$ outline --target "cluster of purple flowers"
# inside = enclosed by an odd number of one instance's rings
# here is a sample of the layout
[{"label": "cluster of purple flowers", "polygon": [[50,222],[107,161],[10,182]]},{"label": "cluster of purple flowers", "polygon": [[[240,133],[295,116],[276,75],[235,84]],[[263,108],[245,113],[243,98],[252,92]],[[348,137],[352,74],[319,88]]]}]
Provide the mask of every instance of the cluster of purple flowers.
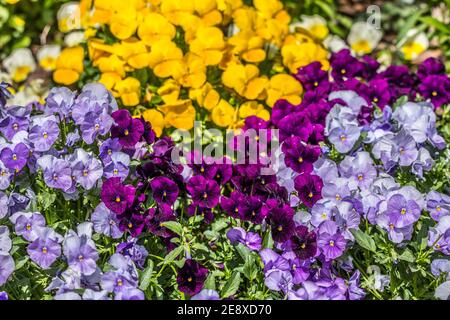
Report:
[{"label": "cluster of purple flowers", "polygon": [[[8,218],[17,236],[22,236],[28,243],[26,251],[31,261],[44,270],[53,268],[56,261],[66,263],[68,267],[62,274],[63,280],[56,278],[47,290],[52,291],[57,290],[57,298],[74,298],[77,294],[73,290],[86,289],[82,299],[108,298],[112,293],[116,299],[141,299],[145,296],[137,287],[137,272],[133,272],[134,263],[131,257],[138,261],[137,265],[142,267],[148,252],[132,241],[118,245],[116,256],[111,257],[110,263],[116,270],[103,274],[97,265],[99,254],[92,238],[92,228],[97,232],[118,239],[123,235],[117,216],[101,202],[92,214],[92,223],[84,222],[78,225],[77,232],[70,230],[63,236],[47,224],[46,218],[39,212],[35,212],[38,198],[33,190],[46,191],[49,198],[52,193],[62,192],[66,201],[76,200],[90,191],[95,195],[105,179],[105,189],[113,182],[118,186],[129,176],[131,159],[141,159],[147,152],[149,146],[156,138],[150,125],[141,118],[132,118],[128,110],[117,110],[117,104],[110,92],[101,84],[89,84],[84,87],[79,95],[66,88],[53,88],[47,98],[45,105],[31,104],[25,107],[7,106],[1,100],[0,119],[0,191],[0,219]],[[6,282],[14,270],[15,263],[9,252],[11,248],[8,226],[1,226],[1,269],[0,286]],[[130,194],[120,202],[114,199],[117,208],[127,207],[126,199],[134,199],[134,190],[125,189]],[[8,88],[2,84],[2,100]],[[18,187],[26,192],[17,193]],[[116,276],[115,285],[110,282]],[[87,216],[84,212],[77,215]]]}]

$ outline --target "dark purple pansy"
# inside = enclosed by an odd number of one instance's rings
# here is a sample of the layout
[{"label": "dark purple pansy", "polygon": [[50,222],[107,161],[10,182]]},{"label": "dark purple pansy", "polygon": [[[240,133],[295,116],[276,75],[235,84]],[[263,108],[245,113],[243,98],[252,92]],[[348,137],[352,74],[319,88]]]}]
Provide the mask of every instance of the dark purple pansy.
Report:
[{"label": "dark purple pansy", "polygon": [[302,174],[305,173],[307,174],[313,172],[313,164],[318,158],[320,156],[321,150],[319,146],[315,146],[309,145],[305,143],[298,137],[292,137],[285,140],[282,146],[282,150],[285,156],[284,160],[286,165],[298,173]]},{"label": "dark purple pansy", "polygon": [[342,81],[351,78],[357,77],[362,75],[364,68],[364,66],[359,60],[352,56],[350,50],[344,49],[336,53],[333,53],[330,59],[332,69],[331,73],[335,81]]},{"label": "dark purple pansy", "polygon": [[290,237],[290,246],[292,251],[296,254],[298,258],[302,260],[306,260],[315,256],[317,251],[317,246],[316,235],[313,231],[309,231],[306,226],[301,225],[296,227],[294,234]]},{"label": "dark purple pansy", "polygon": [[423,79],[419,87],[419,91],[422,96],[426,99],[430,99],[434,106],[437,108],[441,107],[442,105],[450,103],[450,79],[445,75],[429,75]]},{"label": "dark purple pansy", "polygon": [[177,198],[179,193],[179,189],[176,183],[170,179],[165,177],[157,177],[150,182],[150,186],[153,194],[153,198],[160,204],[163,203],[171,205],[175,202]]},{"label": "dark purple pansy", "polygon": [[135,195],[135,188],[130,185],[123,185],[120,178],[110,178],[103,183],[101,194],[101,199],[105,204],[107,208],[108,208],[117,214],[121,214],[133,204]]},{"label": "dark purple pansy", "polygon": [[303,204],[310,208],[319,200],[322,198],[321,194],[322,186],[323,188],[323,183],[322,179],[318,176],[314,175],[301,175],[296,177],[294,181],[295,189],[297,190],[299,198],[300,198]]},{"label": "dark purple pansy", "polygon": [[191,296],[196,294],[200,292],[203,287],[208,271],[207,269],[197,262],[191,259],[187,259],[184,265],[178,272],[177,279],[178,289],[182,292]]},{"label": "dark purple pansy", "polygon": [[188,182],[186,188],[193,200],[194,204],[202,207],[213,208],[218,204],[219,200],[220,192],[220,188],[216,181],[206,179],[202,176],[193,176]]},{"label": "dark purple pansy", "polygon": [[230,195],[230,197],[226,197],[222,196],[220,200],[220,204],[222,209],[229,215],[232,217],[237,218],[239,217],[239,206],[242,202],[245,196],[240,192],[238,191],[233,191]]},{"label": "dark purple pansy", "polygon": [[124,109],[114,111],[116,112],[111,113],[116,125],[111,128],[111,136],[114,138],[119,138],[120,143],[125,147],[134,147],[143,135],[145,130],[144,125],[140,119],[132,118],[130,112]]},{"label": "dark purple pansy", "polygon": [[320,86],[329,85],[328,78],[328,73],[322,69],[322,64],[316,61],[311,63],[304,67],[299,68],[298,72],[294,76],[297,80],[301,82],[303,86],[306,90],[314,90]]},{"label": "dark purple pansy", "polygon": [[285,242],[291,237],[295,230],[295,223],[293,219],[294,215],[294,211],[289,205],[285,205],[281,207],[270,208],[267,216],[267,220],[271,227],[272,238],[277,242]]}]

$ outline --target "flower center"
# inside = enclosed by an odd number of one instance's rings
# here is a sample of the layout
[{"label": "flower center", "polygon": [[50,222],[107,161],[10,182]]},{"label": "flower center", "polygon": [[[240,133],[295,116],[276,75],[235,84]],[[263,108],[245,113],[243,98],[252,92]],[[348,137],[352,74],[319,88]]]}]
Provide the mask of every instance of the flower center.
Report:
[{"label": "flower center", "polygon": [[114,169],[113,171],[114,175],[117,175],[118,173],[118,169]]},{"label": "flower center", "polygon": [[390,225],[389,223],[389,227],[392,231],[394,229],[394,225],[391,223]]},{"label": "flower center", "polygon": [[364,174],[358,174],[357,179],[360,181],[362,181],[364,176],[362,175]]},{"label": "flower center", "polygon": [[84,260],[84,256],[83,255],[79,255],[78,258],[78,259],[80,262]]},{"label": "flower center", "polygon": [[400,147],[399,149],[399,153],[402,154],[404,154],[405,151],[403,147]]},{"label": "flower center", "polygon": [[374,97],[373,100],[373,102],[377,103],[379,100],[377,97]]},{"label": "flower center", "polygon": [[332,239],[331,241],[330,239],[329,244],[331,247],[334,247],[335,243]]},{"label": "flower center", "polygon": [[335,197],[336,201],[340,201],[342,199],[340,195],[338,194],[337,193]]},{"label": "flower center", "polygon": [[83,175],[85,178],[88,174],[88,170],[84,169],[86,170],[83,170]]},{"label": "flower center", "polygon": [[31,225],[29,222],[26,226],[26,230],[29,231],[31,230]]},{"label": "flower center", "polygon": [[303,249],[307,248],[306,247],[306,244],[304,243],[303,243],[299,246]]},{"label": "flower center", "polygon": [[18,155],[14,154],[13,153],[12,158],[15,162],[17,160],[17,156]]},{"label": "flower center", "polygon": [[438,95],[436,91],[433,91],[432,94],[432,96],[436,97]]},{"label": "flower center", "polygon": [[122,286],[123,285],[123,281],[120,279],[118,279],[117,282],[117,286]]},{"label": "flower center", "polygon": [[407,211],[406,208],[402,208],[401,210],[401,214],[404,215],[408,212]]},{"label": "flower center", "polygon": [[192,277],[190,277],[186,280],[189,282],[192,282],[193,278],[192,280]]},{"label": "flower center", "polygon": [[283,229],[283,228],[281,225],[277,227],[277,229],[280,233]]},{"label": "flower center", "polygon": [[439,206],[437,206],[436,209],[436,211],[439,211],[437,212],[441,211],[442,208]]},{"label": "flower center", "polygon": [[44,246],[41,251],[42,251],[42,253],[46,254],[48,251],[47,247]]},{"label": "flower center", "polygon": [[129,135],[129,133],[128,129],[125,129],[124,131],[124,135],[127,136]]},{"label": "flower center", "polygon": [[301,157],[299,157],[298,160],[299,163],[302,163],[303,162],[303,158]]},{"label": "flower center", "polygon": [[47,132],[43,132],[42,136],[43,136],[44,139],[47,139],[48,137],[48,133]]},{"label": "flower center", "polygon": [[309,198],[313,198],[313,194],[311,191],[308,195]]},{"label": "flower center", "polygon": [[97,132],[100,128],[100,126],[97,122],[95,125],[95,129]]},{"label": "flower center", "polygon": [[292,266],[292,270],[296,270],[297,267],[296,264],[293,264]]},{"label": "flower center", "polygon": [[345,69],[341,69],[341,74],[344,74],[342,75],[346,74],[346,70]]},{"label": "flower center", "polygon": [[206,199],[208,198],[208,196],[206,192],[203,194],[203,198]]},{"label": "flower center", "polygon": [[14,131],[17,131],[19,127],[20,126],[16,123],[14,123],[13,126],[12,125]]},{"label": "flower center", "polygon": [[316,80],[314,83],[315,88],[316,87],[318,86],[318,82]]},{"label": "flower center", "polygon": [[116,224],[114,220],[110,220],[109,224],[111,225],[111,226]]},{"label": "flower center", "polygon": [[347,139],[348,138],[344,135],[341,135],[340,138],[341,141],[346,141]]},{"label": "flower center", "polygon": [[128,223],[128,227],[130,230],[133,226],[133,225],[130,221],[130,223]]},{"label": "flower center", "polygon": [[53,180],[56,181],[58,180],[58,175],[55,173],[53,176]]},{"label": "flower center", "polygon": [[203,173],[205,170],[203,166],[200,168],[200,172]]},{"label": "flower center", "polygon": [[115,200],[117,203],[121,202],[121,199],[118,195],[115,199]]}]

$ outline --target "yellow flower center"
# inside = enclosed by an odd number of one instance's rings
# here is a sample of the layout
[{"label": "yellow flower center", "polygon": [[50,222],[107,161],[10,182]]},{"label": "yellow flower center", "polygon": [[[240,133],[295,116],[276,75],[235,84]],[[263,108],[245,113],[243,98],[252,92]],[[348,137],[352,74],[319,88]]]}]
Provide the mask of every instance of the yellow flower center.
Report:
[{"label": "yellow flower center", "polygon": [[41,251],[42,251],[42,253],[46,254],[48,251],[47,247],[43,247]]},{"label": "yellow flower center", "polygon": [[332,247],[334,247],[335,243],[333,240],[330,240],[329,245]]},{"label": "yellow flower center", "polygon": [[129,134],[129,133],[128,129],[125,129],[124,134],[126,136],[130,135]]},{"label": "yellow flower center", "polygon": [[341,141],[346,141],[347,139],[348,138],[344,135],[341,135],[340,138]]},{"label": "yellow flower center", "polygon": [[433,95],[434,97],[438,95],[436,91],[433,91],[432,93],[432,97]]},{"label": "yellow flower center", "polygon": [[308,195],[309,198],[312,198],[313,197],[313,193],[311,191]]},{"label": "yellow flower center", "polygon": [[358,174],[357,178],[358,178],[359,181],[362,181],[363,179],[363,174]]},{"label": "yellow flower center", "polygon": [[19,127],[20,126],[16,123],[14,123],[13,126],[13,130],[17,131]]},{"label": "yellow flower center", "polygon": [[206,199],[208,198],[208,196],[206,192],[203,194],[203,198]]},{"label": "yellow flower center", "polygon": [[45,131],[42,135],[44,139],[47,139],[48,137],[48,133],[46,132]]},{"label": "yellow flower center", "polygon": [[118,195],[115,200],[118,204],[121,200],[121,199]]},{"label": "yellow flower center", "polygon": [[26,229],[27,231],[31,230],[31,225],[29,224],[26,225]]},{"label": "yellow flower center", "polygon": [[437,206],[436,209],[436,211],[440,212],[442,208],[439,206]]},{"label": "yellow flower center", "polygon": [[377,97],[374,97],[373,100],[373,102],[377,103],[379,100]]},{"label": "yellow flower center", "polygon": [[88,170],[84,169],[86,170],[83,170],[83,175],[85,178],[88,174]]},{"label": "yellow flower center", "polygon": [[15,162],[17,160],[17,156],[18,155],[14,154],[13,153],[12,158]]},{"label": "yellow flower center", "polygon": [[283,227],[282,226],[278,226],[277,229],[280,233],[283,229]]},{"label": "yellow flower center", "polygon": [[117,175],[118,173],[118,169],[114,169],[113,171],[114,175]]},{"label": "yellow flower center", "polygon": [[401,214],[404,215],[406,214],[407,210],[404,208],[401,209]]},{"label": "yellow flower center", "polygon": [[192,282],[193,278],[192,280],[192,277],[190,277],[186,280],[189,282]]},{"label": "yellow flower center", "polygon": [[302,163],[303,162],[303,158],[301,157],[299,157],[298,160],[299,163]]}]

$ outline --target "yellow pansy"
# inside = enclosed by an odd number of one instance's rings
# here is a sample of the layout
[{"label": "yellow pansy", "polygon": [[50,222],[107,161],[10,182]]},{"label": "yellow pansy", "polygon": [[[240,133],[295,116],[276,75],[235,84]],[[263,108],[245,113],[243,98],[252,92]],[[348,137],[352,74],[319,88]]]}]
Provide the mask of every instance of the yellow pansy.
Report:
[{"label": "yellow pansy", "polygon": [[184,100],[179,100],[174,103],[168,104],[158,107],[165,115],[166,126],[172,126],[178,129],[182,129],[189,130],[193,128],[196,113],[195,109],[192,105],[191,100],[188,99]]},{"label": "yellow pansy", "polygon": [[265,88],[268,82],[267,76],[259,77],[259,70],[257,66],[250,64],[245,65],[234,64],[230,64],[227,68],[222,75],[222,80],[224,85],[228,87],[232,88],[240,95],[250,100],[258,99],[262,99],[265,92]]},{"label": "yellow pansy", "polygon": [[184,56],[183,72],[176,77],[176,79],[179,83],[185,87],[195,88],[199,88],[205,83],[206,79],[206,66],[202,58],[192,53],[189,53]]},{"label": "yellow pansy", "polygon": [[99,68],[99,70],[103,73],[108,72],[112,72],[118,74],[121,78],[125,77],[126,72],[125,67],[125,62],[115,55],[113,55],[106,57],[102,57],[96,60],[95,60],[93,65]]},{"label": "yellow pansy", "polygon": [[312,62],[317,61],[321,62],[324,69],[327,70],[329,66],[329,63],[327,58],[328,54],[326,50],[321,46],[311,41],[306,40],[305,42],[300,41],[294,37],[287,36],[286,41],[281,50],[281,54],[283,59],[283,64],[288,67],[291,73],[296,73],[299,68],[307,65]]},{"label": "yellow pansy", "polygon": [[111,16],[110,21],[110,30],[113,35],[120,40],[124,40],[129,38],[136,32],[138,24],[138,14],[134,7],[124,6],[121,10],[116,12]]},{"label": "yellow pansy", "polygon": [[84,68],[83,65],[84,50],[80,45],[75,47],[67,48],[62,51],[59,57],[56,62],[56,70],[53,75],[53,78],[55,82],[66,85],[70,85],[74,83],[79,80],[80,75],[83,71]]},{"label": "yellow pansy", "polygon": [[269,85],[267,89],[267,97],[266,102],[268,106],[272,107],[278,99],[284,99],[288,101],[292,104],[297,105],[301,103],[301,99],[300,95],[303,93],[303,89],[300,83],[295,79],[291,76],[287,74],[277,74],[272,77],[269,82]]},{"label": "yellow pansy", "polygon": [[167,79],[162,86],[157,89],[157,94],[161,97],[165,104],[173,104],[177,102],[179,97],[180,91],[181,89],[179,85],[176,81],[172,79]]},{"label": "yellow pansy", "polygon": [[243,60],[253,63],[257,63],[263,61],[266,57],[266,53],[263,48],[264,44],[264,40],[260,37],[255,35],[252,31],[244,31],[240,32],[228,40],[228,44],[233,45],[233,52],[241,56]]},{"label": "yellow pansy", "polygon": [[211,26],[219,24],[222,20],[222,16],[219,10],[217,10],[217,0],[194,0],[194,9],[197,14],[202,20],[205,26]]},{"label": "yellow pansy", "polygon": [[169,19],[170,22],[178,26],[183,19],[186,14],[192,14],[195,8],[193,0],[182,0],[184,1],[176,0],[162,0],[160,8],[162,14]]},{"label": "yellow pansy", "polygon": [[115,91],[114,86],[123,79],[122,78],[119,74],[118,74],[114,72],[105,72],[103,73],[102,73],[99,80],[98,81],[103,84],[106,88],[112,92],[115,97],[117,97],[120,95]]},{"label": "yellow pansy", "polygon": [[196,34],[196,38],[191,42],[190,47],[190,51],[203,58],[205,65],[215,65],[219,64],[222,59],[223,55],[223,51],[225,47],[225,43],[222,32],[219,28],[213,27],[205,27],[198,30]]},{"label": "yellow pansy", "polygon": [[139,81],[132,77],[127,77],[127,78],[117,83],[114,88],[118,95],[121,99],[124,106],[135,106],[139,104],[140,100],[140,90],[141,86]]},{"label": "yellow pansy", "polygon": [[176,46],[176,44],[171,41],[163,39],[155,42],[151,48],[151,51],[149,55],[149,65],[153,70],[156,76],[162,78],[166,78],[171,76],[175,78],[181,77],[183,73],[184,69],[183,54],[181,49]]},{"label": "yellow pansy", "polygon": [[114,51],[117,55],[121,57],[128,65],[135,69],[141,69],[148,66],[149,54],[147,47],[144,42],[137,40],[139,39],[131,38],[129,40],[123,41],[118,45],[115,46]]},{"label": "yellow pansy", "polygon": [[15,4],[19,2],[21,0],[3,0],[6,2],[4,3],[11,4]]},{"label": "yellow pansy", "polygon": [[233,124],[236,120],[236,110],[226,101],[222,99],[220,101],[216,107],[214,107],[211,113],[211,118],[212,120],[217,126],[222,127],[227,127]]},{"label": "yellow pansy", "polygon": [[142,114],[144,120],[150,122],[152,126],[152,128],[157,136],[160,137],[162,133],[165,126],[165,122],[163,114],[155,109],[146,109]]},{"label": "yellow pansy", "polygon": [[176,30],[173,24],[170,23],[167,18],[158,13],[152,12],[143,16],[143,21],[139,25],[137,33],[140,39],[148,45],[152,45],[154,43],[159,40],[172,40],[176,34]]},{"label": "yellow pansy", "polygon": [[256,101],[248,101],[244,103],[239,107],[239,116],[242,120],[250,116],[256,116],[266,121],[270,119],[270,113],[263,105]]},{"label": "yellow pansy", "polygon": [[220,96],[219,94],[213,87],[210,83],[206,83],[204,86],[198,89],[191,89],[189,93],[189,95],[190,99],[195,100],[196,100],[200,107],[202,107],[210,111],[218,104],[220,100]]},{"label": "yellow pansy", "polygon": [[13,81],[17,82],[21,82],[25,80],[30,73],[36,69],[36,64],[30,49],[24,48],[19,48],[21,49],[16,49],[12,52],[10,56],[3,60],[3,65],[9,74]]}]

